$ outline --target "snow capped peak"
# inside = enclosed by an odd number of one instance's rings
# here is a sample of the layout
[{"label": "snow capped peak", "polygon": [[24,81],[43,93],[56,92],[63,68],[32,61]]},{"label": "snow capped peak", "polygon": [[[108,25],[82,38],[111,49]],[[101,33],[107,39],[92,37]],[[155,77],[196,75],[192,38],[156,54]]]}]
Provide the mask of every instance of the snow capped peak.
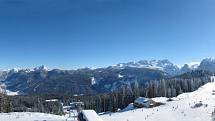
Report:
[{"label": "snow capped peak", "polygon": [[20,69],[14,68],[10,70],[10,72],[17,73],[19,70]]},{"label": "snow capped peak", "polygon": [[191,62],[189,63],[183,65],[185,66],[181,66],[180,69],[180,73],[192,72],[190,71],[194,70],[198,69],[198,68],[200,64],[200,62]]},{"label": "snow capped peak", "polygon": [[211,58],[205,58],[207,59],[203,59],[200,64],[199,67],[199,69],[213,71],[211,72],[215,72],[215,59]]},{"label": "snow capped peak", "polygon": [[130,62],[126,63],[120,63],[116,65],[113,65],[113,67],[120,67],[118,68],[129,67],[144,68],[160,69],[163,69],[163,67],[168,66],[173,66],[173,62],[172,64],[169,60],[165,59],[166,60],[143,60],[135,62],[135,61]]},{"label": "snow capped peak", "polygon": [[192,69],[197,69],[200,64],[200,62],[190,62],[192,63],[188,63],[188,66]]},{"label": "snow capped peak", "polygon": [[111,67],[116,68],[122,69],[126,67],[140,68],[144,68],[155,69],[161,70],[170,74],[173,75],[177,73],[178,73],[179,69],[178,67],[168,60],[167,59],[161,60],[157,60],[154,59],[150,60],[141,60],[136,62],[134,61],[126,63],[120,63],[116,65],[111,66]]},{"label": "snow capped peak", "polygon": [[215,62],[215,59],[213,58],[206,58],[201,61]]},{"label": "snow capped peak", "polygon": [[6,72],[11,74],[14,73],[23,72],[28,73],[34,71],[48,71],[48,68],[46,66],[42,65],[43,66],[36,67],[32,69],[33,68],[29,69],[31,68],[15,68],[5,71]]},{"label": "snow capped peak", "polygon": [[48,71],[48,68],[45,66],[44,65],[34,68],[34,71]]}]

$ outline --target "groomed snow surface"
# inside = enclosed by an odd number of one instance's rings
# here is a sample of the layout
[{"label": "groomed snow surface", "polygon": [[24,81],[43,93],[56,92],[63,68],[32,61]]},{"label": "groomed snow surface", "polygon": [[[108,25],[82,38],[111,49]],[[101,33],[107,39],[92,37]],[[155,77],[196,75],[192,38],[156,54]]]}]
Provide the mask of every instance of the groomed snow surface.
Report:
[{"label": "groomed snow surface", "polygon": [[[208,83],[205,85],[201,87],[196,91],[189,93],[185,93],[178,96],[179,97],[171,98],[174,100],[168,102],[166,97],[154,98],[153,100],[157,102],[162,102],[166,104],[158,107],[150,108],[145,108],[135,109],[127,111],[121,112],[102,115],[99,116],[104,120],[102,121],[211,121],[211,113],[214,111],[215,107],[215,95],[212,94],[215,93],[215,84],[214,82],[212,83]],[[19,113],[15,112],[13,113],[0,113],[0,121],[75,121],[71,118],[66,117],[68,116],[58,116],[50,114],[36,113],[24,112],[26,113]]]}]

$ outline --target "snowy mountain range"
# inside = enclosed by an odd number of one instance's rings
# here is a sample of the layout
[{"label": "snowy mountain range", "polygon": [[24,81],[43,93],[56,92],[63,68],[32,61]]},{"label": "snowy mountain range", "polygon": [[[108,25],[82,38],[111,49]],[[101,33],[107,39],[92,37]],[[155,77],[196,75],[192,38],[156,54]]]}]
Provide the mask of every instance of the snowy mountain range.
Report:
[{"label": "snowy mountain range", "polygon": [[[143,60],[135,62],[121,63],[120,63],[116,65],[111,66],[111,67],[116,68],[122,68],[120,69],[127,67],[140,68],[144,68],[155,69],[160,70],[169,74],[170,75],[175,75],[184,73],[189,72],[193,70],[199,69],[198,68],[200,64],[200,62],[193,62],[186,64],[182,65],[184,66],[179,66],[173,63],[166,59],[162,60]],[[203,61],[204,63],[206,62],[210,64],[212,62],[210,61]]]},{"label": "snowy mountain range", "polygon": [[184,73],[189,72],[195,70],[206,70],[214,72],[215,70],[215,59],[209,58],[205,58],[207,59],[204,59],[200,62],[193,62],[187,63],[182,66],[177,65],[166,59],[162,60],[143,60],[135,62],[121,63],[111,66],[113,68],[122,68],[120,69],[127,67],[140,68],[144,68],[155,69],[160,70],[169,74],[170,75],[175,75]]},{"label": "snowy mountain range", "polygon": [[175,65],[171,62],[169,60],[165,59],[166,60],[143,60],[135,62],[122,63],[115,65],[111,66],[114,68],[123,68],[127,67],[138,68],[142,68],[157,69],[165,72],[171,75],[175,75],[175,74],[179,73],[180,69],[179,67]]},{"label": "snowy mountain range", "polygon": [[[204,70],[215,71],[215,59],[209,58],[205,58],[207,59],[204,59],[200,62],[193,62],[187,63],[182,66],[180,66],[176,64],[173,63],[167,59],[159,60],[151,59],[153,60],[147,60],[133,61],[125,63],[121,63],[107,67],[103,67],[103,68],[107,68],[122,69],[127,67],[134,68],[145,68],[159,70],[167,73],[170,75],[175,75],[188,72],[190,71],[199,69],[200,70]],[[20,71],[30,72],[35,71],[49,71],[49,70],[46,66],[42,65],[43,66],[36,67],[32,69],[19,69],[15,68],[8,71],[5,72],[16,73]],[[99,69],[97,68],[86,68],[92,70]],[[0,78],[2,74],[2,73],[6,71],[0,71]],[[82,69],[87,69],[85,68],[79,68]]]},{"label": "snowy mountain range", "polygon": [[92,69],[88,68],[84,68],[75,70],[64,70],[56,69],[50,70],[46,67],[44,65],[33,69],[12,69],[8,71],[0,71],[0,81],[6,85],[8,89],[14,92],[23,92],[28,94],[35,93],[41,93],[45,92],[50,93],[61,93],[66,91],[68,93],[86,93],[103,92],[107,92],[124,87],[131,88],[138,84],[141,85],[151,80],[157,80],[170,77],[179,75],[184,73],[189,72],[196,70],[202,70],[215,72],[215,60],[207,58],[208,59],[203,59],[199,64],[198,62],[185,64],[184,66],[180,67],[166,59],[164,60],[143,60],[135,62],[121,63],[112,66],[101,68]]}]

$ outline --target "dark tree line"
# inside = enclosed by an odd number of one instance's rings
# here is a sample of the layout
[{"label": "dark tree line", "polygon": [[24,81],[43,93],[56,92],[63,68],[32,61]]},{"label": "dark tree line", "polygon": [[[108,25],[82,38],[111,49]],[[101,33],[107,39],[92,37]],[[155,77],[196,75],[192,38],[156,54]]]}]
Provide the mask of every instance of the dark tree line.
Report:
[{"label": "dark tree line", "polygon": [[61,101],[52,101],[48,102],[46,101],[46,97],[42,96],[5,96],[7,95],[0,94],[0,112],[6,112],[4,113],[13,112],[40,112],[47,113],[56,114],[60,115],[63,114],[62,106],[60,102]]},{"label": "dark tree line", "polygon": [[8,98],[5,94],[1,94],[0,92],[0,113],[3,112],[7,113],[12,111],[11,108],[11,103]]}]

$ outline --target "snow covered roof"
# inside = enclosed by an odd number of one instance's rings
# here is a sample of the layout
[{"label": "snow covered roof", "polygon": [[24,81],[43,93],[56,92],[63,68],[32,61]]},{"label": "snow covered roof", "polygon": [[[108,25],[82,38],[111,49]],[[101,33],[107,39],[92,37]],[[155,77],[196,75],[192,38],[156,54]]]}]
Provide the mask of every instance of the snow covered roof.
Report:
[{"label": "snow covered roof", "polygon": [[130,103],[127,107],[121,110],[121,112],[123,112],[131,110],[138,108],[136,107],[135,107],[133,103]]},{"label": "snow covered roof", "polygon": [[52,99],[48,100],[44,100],[47,102],[56,102],[60,100],[57,99]]},{"label": "snow covered roof", "polygon": [[82,112],[84,116],[87,121],[103,121],[94,110],[83,110]]},{"label": "snow covered roof", "polygon": [[85,103],[83,102],[79,102],[81,101],[77,102],[71,102],[70,105],[83,104]]},{"label": "snow covered roof", "polygon": [[145,103],[149,101],[149,99],[144,97],[140,97],[138,98],[133,102],[138,103]]}]

